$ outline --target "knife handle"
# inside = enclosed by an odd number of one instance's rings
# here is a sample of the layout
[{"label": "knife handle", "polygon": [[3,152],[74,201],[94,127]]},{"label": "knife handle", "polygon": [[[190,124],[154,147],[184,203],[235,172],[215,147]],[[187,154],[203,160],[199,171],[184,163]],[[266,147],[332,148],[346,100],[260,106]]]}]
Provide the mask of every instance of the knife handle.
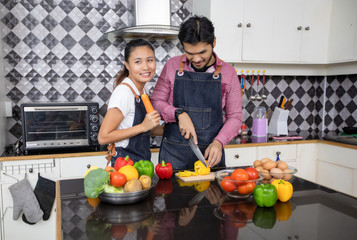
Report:
[{"label": "knife handle", "polygon": [[284,96],[283,101],[281,105],[281,108],[284,109],[285,101],[286,103],[286,98]]},{"label": "knife handle", "polygon": [[293,99],[290,99],[288,103],[285,105],[284,109],[287,110],[290,106],[293,101]]}]

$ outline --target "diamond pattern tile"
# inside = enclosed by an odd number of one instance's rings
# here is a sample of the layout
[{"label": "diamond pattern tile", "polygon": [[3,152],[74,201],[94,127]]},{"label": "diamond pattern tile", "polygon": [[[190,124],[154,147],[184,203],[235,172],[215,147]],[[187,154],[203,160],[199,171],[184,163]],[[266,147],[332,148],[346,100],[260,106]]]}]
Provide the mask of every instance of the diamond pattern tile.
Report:
[{"label": "diamond pattern tile", "polygon": [[[118,39],[113,42],[107,40],[97,42],[103,33],[118,28],[135,25],[134,1],[128,0],[76,1],[68,0],[44,1],[22,0],[24,1],[0,1],[0,19],[3,35],[2,42],[4,57],[6,99],[14,103],[14,109],[19,109],[19,105],[24,102],[35,101],[99,101],[101,118],[105,115],[108,100],[113,89],[113,80],[123,65],[123,51],[127,40]],[[322,131],[340,129],[344,126],[355,126],[357,117],[357,75],[345,75],[324,77],[308,76],[270,76],[266,75],[265,93],[268,99],[264,102],[253,102],[243,97],[243,120],[246,124],[251,125],[254,108],[260,105],[273,109],[277,106],[281,95],[294,99],[289,116],[289,130],[297,130],[318,129]],[[151,92],[166,61],[173,56],[182,54],[183,48],[178,40],[150,40],[155,49],[157,64],[157,73],[148,85]],[[189,17],[192,11],[192,0],[171,0],[171,19],[172,25],[178,26]],[[9,143],[16,141],[21,134],[21,122],[17,117],[8,121],[9,132],[8,137]],[[251,90],[251,83],[249,78],[246,84],[249,95]],[[77,237],[77,230],[73,230],[74,239],[82,239]],[[259,93],[262,94],[262,82],[260,82]],[[255,94],[256,84],[253,89]]]}]

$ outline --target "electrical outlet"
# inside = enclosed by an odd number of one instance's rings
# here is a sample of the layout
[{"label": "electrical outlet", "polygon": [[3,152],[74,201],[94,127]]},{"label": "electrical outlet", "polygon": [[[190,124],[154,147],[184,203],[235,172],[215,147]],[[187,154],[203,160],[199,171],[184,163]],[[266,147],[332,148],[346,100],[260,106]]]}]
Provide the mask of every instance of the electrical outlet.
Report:
[{"label": "electrical outlet", "polygon": [[12,102],[5,102],[5,116],[8,117],[12,117]]}]

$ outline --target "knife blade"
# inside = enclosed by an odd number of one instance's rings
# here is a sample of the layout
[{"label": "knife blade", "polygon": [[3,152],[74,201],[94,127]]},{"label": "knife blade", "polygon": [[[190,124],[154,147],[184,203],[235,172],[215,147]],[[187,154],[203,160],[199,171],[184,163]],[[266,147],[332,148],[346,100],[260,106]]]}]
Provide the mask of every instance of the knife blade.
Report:
[{"label": "knife blade", "polygon": [[198,205],[203,198],[204,198],[207,191],[208,190],[203,190],[205,191],[200,192],[193,197],[188,203],[188,206],[191,207],[195,205]]},{"label": "knife blade", "polygon": [[198,159],[203,163],[206,168],[207,166],[207,164],[202,153],[197,145],[197,144],[194,143],[193,137],[191,137],[188,142],[189,145],[192,150]]}]

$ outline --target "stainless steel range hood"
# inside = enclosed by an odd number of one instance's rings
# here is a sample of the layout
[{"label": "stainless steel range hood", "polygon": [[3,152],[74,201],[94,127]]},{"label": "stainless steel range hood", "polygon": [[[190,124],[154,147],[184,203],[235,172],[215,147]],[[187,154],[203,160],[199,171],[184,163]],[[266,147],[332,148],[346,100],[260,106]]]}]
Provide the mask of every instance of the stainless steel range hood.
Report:
[{"label": "stainless steel range hood", "polygon": [[178,34],[179,28],[178,26],[171,26],[171,5],[170,0],[135,0],[135,19],[136,21],[134,26],[122,28],[105,33],[99,40],[108,39],[113,41],[117,38],[151,38],[172,39],[176,39]]}]

